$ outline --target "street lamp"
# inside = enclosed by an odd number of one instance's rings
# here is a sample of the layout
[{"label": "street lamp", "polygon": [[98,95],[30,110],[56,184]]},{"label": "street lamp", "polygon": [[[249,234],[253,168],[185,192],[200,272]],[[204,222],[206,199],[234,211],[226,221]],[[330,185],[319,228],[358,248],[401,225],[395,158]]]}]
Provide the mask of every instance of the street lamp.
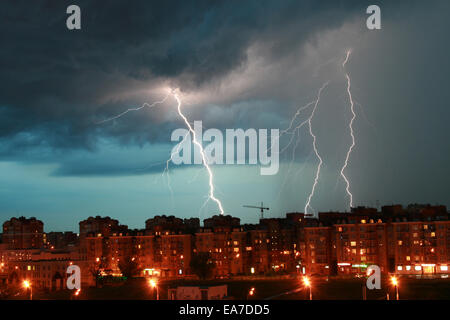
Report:
[{"label": "street lamp", "polygon": [[81,289],[77,289],[74,293],[73,295],[75,299],[78,298],[79,294],[80,296]]},{"label": "street lamp", "polygon": [[24,288],[28,290],[29,288],[30,292],[30,300],[32,300],[32,286],[30,281],[26,280],[24,280],[23,283]]},{"label": "street lamp", "polygon": [[253,286],[249,291],[247,298],[248,301],[249,297],[254,295],[255,293],[255,289]]},{"label": "street lamp", "polygon": [[159,300],[159,295],[158,284],[156,280],[155,279],[151,279],[150,278],[149,283],[152,288],[152,289],[156,289],[157,300]]},{"label": "street lamp", "polygon": [[398,281],[396,277],[395,276],[391,277],[391,279],[392,284],[395,288],[396,300],[399,300],[399,294],[398,285]]},{"label": "street lamp", "polygon": [[306,276],[304,276],[303,279],[304,286],[308,288],[309,290],[309,300],[312,300],[312,295],[311,284],[310,279]]}]

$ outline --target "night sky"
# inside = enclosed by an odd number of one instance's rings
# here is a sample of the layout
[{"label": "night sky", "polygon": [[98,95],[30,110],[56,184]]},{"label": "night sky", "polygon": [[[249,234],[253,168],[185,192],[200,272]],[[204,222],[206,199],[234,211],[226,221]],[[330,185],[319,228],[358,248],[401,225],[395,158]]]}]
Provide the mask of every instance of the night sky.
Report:
[{"label": "night sky", "polygon": [[[145,220],[159,214],[205,218],[219,212],[212,200],[203,206],[208,194],[208,175],[201,165],[169,166],[172,194],[162,173],[174,143],[169,140],[173,129],[185,127],[176,112],[176,101],[171,96],[160,106],[129,113],[113,121],[98,123],[128,109],[162,99],[170,88],[179,88],[185,113],[190,121],[202,120],[204,127],[224,130],[228,128],[286,128],[297,109],[314,99],[320,87],[329,80],[312,123],[324,165],[311,205],[315,212],[329,210],[348,210],[348,198],[339,172],[351,141],[348,124],[351,116],[342,63],[348,49],[353,50],[346,67],[351,79],[356,116],[354,127],[356,143],[346,171],[356,205],[425,203],[450,205],[449,180],[450,145],[448,141],[449,105],[450,44],[448,38],[450,1],[376,1],[381,8],[382,30],[368,30],[366,8],[375,1],[205,1],[184,1],[2,1],[0,7],[0,223],[14,216],[34,216],[44,221],[46,231],[78,230],[78,221],[94,215],[111,216],[133,228],[143,228]],[[299,133],[296,150],[290,147],[280,155],[280,172],[275,176],[262,176],[257,165],[212,165],[216,194],[223,204],[226,213],[241,218],[242,222],[257,222],[258,210],[242,208],[244,204],[255,205],[262,201],[271,208],[266,217],[279,217],[290,211],[302,211],[313,182],[317,161],[312,148],[312,140],[305,126]],[[80,5],[82,30],[69,31],[66,27],[66,7],[71,4]],[[280,150],[289,139],[280,140]]]}]

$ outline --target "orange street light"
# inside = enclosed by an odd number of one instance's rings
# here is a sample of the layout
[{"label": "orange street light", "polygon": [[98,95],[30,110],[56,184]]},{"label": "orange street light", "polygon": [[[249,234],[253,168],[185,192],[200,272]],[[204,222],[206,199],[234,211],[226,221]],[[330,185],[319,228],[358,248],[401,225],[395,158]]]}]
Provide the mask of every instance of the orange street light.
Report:
[{"label": "orange street light", "polygon": [[312,292],[311,283],[310,279],[306,276],[304,276],[303,279],[304,286],[308,288],[309,290],[309,300],[312,300]]},{"label": "orange street light", "polygon": [[30,292],[30,300],[32,300],[32,286],[30,281],[26,280],[24,280],[23,283],[24,288],[28,290],[29,288]]},{"label": "orange street light", "polygon": [[310,287],[311,285],[309,278],[306,276],[304,276],[303,279],[304,284],[306,287]]},{"label": "orange street light", "polygon": [[249,297],[254,295],[255,293],[255,289],[253,286],[249,291],[247,297],[247,301],[249,298]]},{"label": "orange street light", "polygon": [[152,289],[156,289],[157,300],[159,300],[159,291],[158,284],[156,280],[152,278],[152,279],[149,280],[149,283],[152,288]]},{"label": "orange street light", "polygon": [[398,288],[399,286],[397,278],[394,275],[392,278],[391,276],[391,281],[393,286],[395,287],[396,299],[397,300],[399,300],[399,292]]}]

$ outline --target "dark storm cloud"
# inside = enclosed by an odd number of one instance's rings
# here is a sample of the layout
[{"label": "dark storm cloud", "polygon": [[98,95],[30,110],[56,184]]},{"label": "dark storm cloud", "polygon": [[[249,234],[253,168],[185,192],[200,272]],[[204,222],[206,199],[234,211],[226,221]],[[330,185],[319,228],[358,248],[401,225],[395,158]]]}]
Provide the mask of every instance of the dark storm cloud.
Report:
[{"label": "dark storm cloud", "polygon": [[[23,156],[26,149],[45,148],[56,150],[80,149],[95,150],[99,137],[109,137],[123,144],[143,145],[147,142],[167,142],[168,133],[178,125],[166,120],[153,121],[138,115],[130,115],[132,120],[109,126],[97,126],[94,121],[125,110],[125,98],[114,97],[114,92],[123,95],[128,91],[141,90],[165,79],[187,92],[224,76],[247,63],[247,48],[256,41],[270,43],[269,53],[273,60],[279,59],[319,32],[340,26],[357,13],[363,18],[367,4],[360,1],[206,1],[163,1],[155,3],[148,1],[75,1],[82,9],[82,31],[68,31],[65,26],[66,7],[74,1],[8,1],[1,4],[0,20],[2,24],[0,35],[2,46],[0,57],[0,140],[4,145],[0,153],[3,159]],[[126,103],[140,105],[143,101],[133,95]]]}]

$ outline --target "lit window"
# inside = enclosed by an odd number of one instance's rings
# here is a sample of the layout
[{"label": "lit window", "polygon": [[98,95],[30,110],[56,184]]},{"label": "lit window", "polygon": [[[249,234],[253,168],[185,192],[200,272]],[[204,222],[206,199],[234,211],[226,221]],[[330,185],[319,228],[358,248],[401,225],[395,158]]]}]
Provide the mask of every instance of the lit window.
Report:
[{"label": "lit window", "polygon": [[431,237],[435,237],[435,232],[431,232]]},{"label": "lit window", "polygon": [[415,270],[418,271],[422,270],[421,269],[421,266],[415,266]]},{"label": "lit window", "polygon": [[411,260],[410,256],[406,256],[406,260],[409,261]]},{"label": "lit window", "polygon": [[356,241],[351,241],[351,245],[352,247],[356,246]]},{"label": "lit window", "polygon": [[398,266],[397,269],[398,271],[402,271],[403,269],[403,267],[402,266]]},{"label": "lit window", "polygon": [[406,266],[406,270],[408,271],[411,270],[411,266]]},{"label": "lit window", "polygon": [[398,243],[399,246],[403,245],[402,244],[402,240],[399,240]]},{"label": "lit window", "polygon": [[448,271],[448,266],[446,265],[442,265],[441,267],[440,265],[440,270],[443,271]]}]

